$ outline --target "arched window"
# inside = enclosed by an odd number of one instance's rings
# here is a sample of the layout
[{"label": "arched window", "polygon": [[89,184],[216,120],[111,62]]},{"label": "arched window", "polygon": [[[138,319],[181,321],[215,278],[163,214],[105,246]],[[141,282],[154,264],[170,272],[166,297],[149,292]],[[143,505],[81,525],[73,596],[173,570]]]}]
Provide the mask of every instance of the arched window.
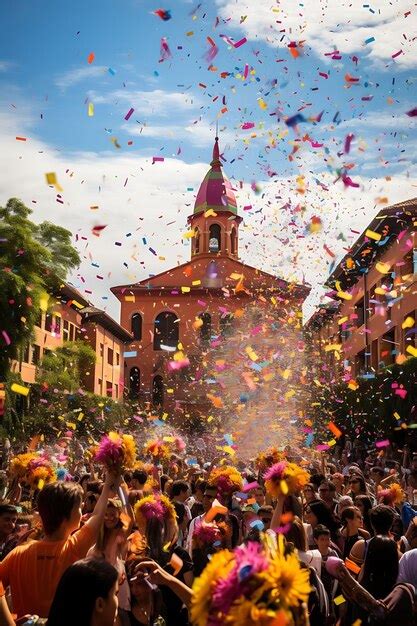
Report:
[{"label": "arched window", "polygon": [[164,400],[164,385],[162,377],[158,375],[153,378],[152,387],[152,402],[154,406],[162,407]]},{"label": "arched window", "polygon": [[135,340],[141,340],[142,336],[142,318],[141,314],[137,312],[132,315],[131,322],[131,331],[133,336]]},{"label": "arched window", "polygon": [[195,228],[194,235],[194,248],[195,254],[198,254],[200,251],[200,232],[198,228]]},{"label": "arched window", "polygon": [[231,254],[236,254],[237,252],[237,233],[235,228],[233,226],[231,233]]},{"label": "arched window", "polygon": [[200,326],[200,340],[205,343],[209,341],[211,337],[211,316],[209,313],[205,312],[198,315],[199,319],[203,322],[202,326]]},{"label": "arched window", "polygon": [[221,335],[225,338],[231,335],[233,327],[233,319],[234,317],[232,313],[227,313],[229,314],[222,315],[220,319],[220,331]]},{"label": "arched window", "polygon": [[221,250],[221,228],[219,224],[211,224],[209,231],[209,252],[217,252]]},{"label": "arched window", "polygon": [[140,371],[138,367],[133,367],[130,369],[129,380],[129,397],[134,400],[139,398],[140,390]]},{"label": "arched window", "polygon": [[176,348],[179,340],[179,321],[176,315],[171,312],[162,312],[155,318],[154,327],[154,350],[160,350],[164,348],[160,346],[165,346],[173,348]]}]

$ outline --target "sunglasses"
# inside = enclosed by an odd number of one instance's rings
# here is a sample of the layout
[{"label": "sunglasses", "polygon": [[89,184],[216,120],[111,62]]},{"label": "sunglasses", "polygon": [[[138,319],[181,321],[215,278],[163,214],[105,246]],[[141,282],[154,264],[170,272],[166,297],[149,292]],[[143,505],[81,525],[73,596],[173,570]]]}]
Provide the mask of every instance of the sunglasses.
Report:
[{"label": "sunglasses", "polygon": [[349,484],[357,484],[361,481],[354,479],[356,480],[351,480],[350,479]]}]

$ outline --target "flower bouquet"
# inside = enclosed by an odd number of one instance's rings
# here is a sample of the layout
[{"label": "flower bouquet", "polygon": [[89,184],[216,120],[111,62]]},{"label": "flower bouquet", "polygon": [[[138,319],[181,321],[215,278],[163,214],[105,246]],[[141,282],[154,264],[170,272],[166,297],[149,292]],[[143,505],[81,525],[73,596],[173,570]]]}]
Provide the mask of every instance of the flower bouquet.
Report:
[{"label": "flower bouquet", "polygon": [[214,554],[200,577],[194,581],[191,620],[197,626],[222,626],[226,624],[233,626],[305,626],[308,622],[305,605],[310,592],[309,575],[308,569],[302,567],[296,553],[284,554],[284,539],[279,538],[278,547],[265,535],[262,543],[252,542],[238,547],[233,550],[222,550]]},{"label": "flower bouquet", "polygon": [[292,495],[296,494],[306,485],[310,478],[310,476],[308,472],[295,463],[284,460],[275,464],[266,471],[264,475],[266,489],[268,494],[275,498],[281,495]]},{"label": "flower bouquet", "polygon": [[171,453],[169,445],[158,439],[150,440],[145,443],[144,450],[144,454],[148,456],[152,457],[153,461],[158,462],[169,459]]},{"label": "flower bouquet", "polygon": [[213,469],[211,472],[208,479],[208,484],[212,487],[216,487],[219,494],[222,495],[229,495],[236,491],[240,491],[243,487],[243,478],[240,472],[235,467],[224,465]]},{"label": "flower bouquet", "polygon": [[263,471],[277,463],[285,459],[285,454],[277,449],[276,447],[271,447],[265,451],[260,452],[255,459],[255,463],[258,470]]},{"label": "flower bouquet", "polygon": [[401,486],[397,483],[392,483],[388,488],[379,490],[377,494],[377,499],[380,504],[384,504],[391,507],[397,505],[401,504],[405,499],[405,494]]},{"label": "flower bouquet", "polygon": [[121,435],[115,432],[109,432],[109,434],[103,436],[96,449],[94,460],[103,465],[108,469],[119,473],[124,470],[133,468],[136,458],[136,446],[132,435],[125,434]]}]

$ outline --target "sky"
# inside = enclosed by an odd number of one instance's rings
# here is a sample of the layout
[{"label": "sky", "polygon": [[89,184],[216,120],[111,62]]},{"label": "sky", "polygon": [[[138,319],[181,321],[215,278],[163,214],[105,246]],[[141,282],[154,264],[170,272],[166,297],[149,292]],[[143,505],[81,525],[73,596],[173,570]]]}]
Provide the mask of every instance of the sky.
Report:
[{"label": "sky", "polygon": [[[70,229],[83,263],[69,280],[89,299],[119,320],[119,306],[109,287],[144,279],[190,259],[190,240],[183,237],[200,183],[208,169],[217,122],[224,169],[233,184],[242,217],[239,249],[241,260],[291,281],[308,282],[313,288],[304,308],[306,319],[326,296],[325,279],[373,217],[387,205],[417,196],[417,117],[406,114],[417,108],[417,3],[406,0],[350,0],[319,1],[217,0],[202,3],[179,0],[160,5],[150,0],[72,0],[66,3],[3,0],[0,10],[2,33],[0,44],[0,203],[19,196],[33,211],[34,221],[50,220]],[[45,173],[54,173],[59,186],[47,184]],[[154,13],[159,9],[170,12],[171,19],[164,20]]]}]

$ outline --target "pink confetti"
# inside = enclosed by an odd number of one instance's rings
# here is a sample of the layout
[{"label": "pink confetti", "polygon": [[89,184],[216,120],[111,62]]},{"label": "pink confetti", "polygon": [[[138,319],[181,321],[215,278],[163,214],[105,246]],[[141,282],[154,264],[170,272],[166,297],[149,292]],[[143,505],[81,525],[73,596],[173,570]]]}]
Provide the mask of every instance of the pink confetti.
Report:
[{"label": "pink confetti", "polygon": [[375,442],[375,446],[378,448],[382,448],[387,447],[390,445],[390,441],[387,439],[385,440],[383,440]]},{"label": "pink confetti", "polygon": [[349,153],[352,140],[354,139],[354,135],[350,133],[346,136],[344,146],[344,153],[347,154]]},{"label": "pink confetti", "polygon": [[235,49],[240,47],[247,42],[247,40],[245,36],[244,38],[243,38],[237,42],[233,44]]},{"label": "pink confetti", "polygon": [[245,64],[244,74],[243,75],[245,80],[248,76],[249,70],[249,68],[248,64]]},{"label": "pink confetti", "polygon": [[245,122],[242,126],[241,128],[244,130],[248,130],[252,128],[254,128],[255,124],[251,122]]},{"label": "pink confetti", "polygon": [[257,481],[254,481],[243,486],[242,491],[245,492],[249,491],[258,487],[259,487],[259,485]]},{"label": "pink confetti", "polygon": [[154,156],[152,160],[152,164],[154,164],[156,162],[164,162],[164,157],[162,157]]},{"label": "pink confetti", "polygon": [[4,338],[6,345],[11,345],[11,341],[9,336],[7,332],[4,330],[2,330],[2,334]]},{"label": "pink confetti", "polygon": [[134,108],[130,108],[128,112],[127,113],[124,118],[126,121],[129,120],[129,119],[133,113],[134,112]]}]

